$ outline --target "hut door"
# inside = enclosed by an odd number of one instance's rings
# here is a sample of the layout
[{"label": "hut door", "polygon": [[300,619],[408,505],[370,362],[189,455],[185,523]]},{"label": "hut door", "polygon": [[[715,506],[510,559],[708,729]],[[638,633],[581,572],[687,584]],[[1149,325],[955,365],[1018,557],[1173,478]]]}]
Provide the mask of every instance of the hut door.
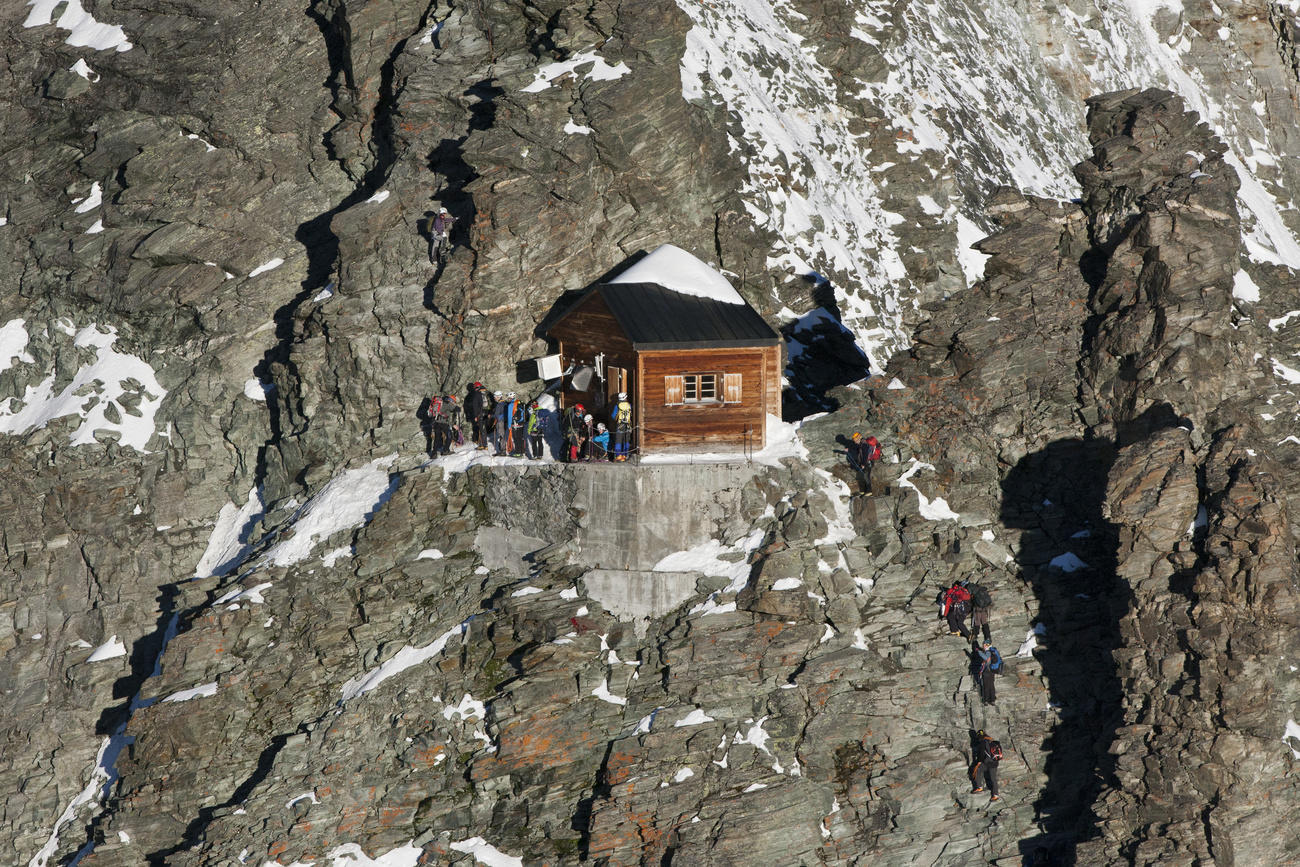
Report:
[{"label": "hut door", "polygon": [[628,383],[628,372],[625,368],[610,366],[607,370],[606,386],[607,392],[607,404],[613,407],[617,402],[617,394],[621,392],[629,392]]}]

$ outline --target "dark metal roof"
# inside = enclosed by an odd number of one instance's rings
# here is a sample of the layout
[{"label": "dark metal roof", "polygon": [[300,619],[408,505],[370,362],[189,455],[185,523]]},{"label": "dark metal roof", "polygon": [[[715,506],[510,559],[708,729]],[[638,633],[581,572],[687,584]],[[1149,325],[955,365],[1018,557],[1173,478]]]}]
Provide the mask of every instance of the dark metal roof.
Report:
[{"label": "dark metal roof", "polygon": [[689,295],[652,283],[611,283],[594,286],[592,292],[599,292],[636,350],[737,347],[778,345],[782,338],[749,304],[735,304]]}]

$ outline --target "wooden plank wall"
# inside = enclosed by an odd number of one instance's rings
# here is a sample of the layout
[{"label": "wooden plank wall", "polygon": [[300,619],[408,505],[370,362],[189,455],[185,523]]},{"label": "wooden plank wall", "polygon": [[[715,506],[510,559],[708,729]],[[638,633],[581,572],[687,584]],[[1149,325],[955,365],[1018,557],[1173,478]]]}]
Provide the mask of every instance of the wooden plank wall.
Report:
[{"label": "wooden plank wall", "polygon": [[[639,417],[635,419],[642,449],[647,452],[667,450],[702,450],[743,447],[746,424],[752,428],[752,445],[755,450],[763,448],[770,389],[767,372],[772,348],[779,354],[779,347],[648,351],[640,353],[638,401]],[[666,405],[664,376],[692,373],[742,374],[742,404]]]},{"label": "wooden plank wall", "polygon": [[[615,366],[634,369],[636,360],[632,346],[613,315],[599,294],[594,293],[585,299],[550,330],[548,335],[560,343],[563,364],[566,368],[570,363],[592,364],[597,353],[605,353],[606,367]],[[566,385],[561,394],[562,406],[567,407],[581,402],[589,412],[599,407],[596,392],[600,388],[598,380],[593,379],[592,390],[588,392],[573,391]],[[599,412],[592,412],[597,419],[609,422],[605,416],[612,407],[605,407]]]}]

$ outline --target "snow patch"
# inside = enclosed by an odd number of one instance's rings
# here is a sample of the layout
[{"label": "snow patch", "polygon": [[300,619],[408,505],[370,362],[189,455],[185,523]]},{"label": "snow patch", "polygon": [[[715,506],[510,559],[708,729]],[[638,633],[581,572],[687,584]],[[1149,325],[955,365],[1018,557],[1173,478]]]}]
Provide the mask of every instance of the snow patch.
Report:
[{"label": "snow patch", "polygon": [[[78,47],[89,47],[96,50],[113,50],[124,53],[133,47],[120,26],[106,24],[96,21],[83,7],[80,0],[29,0],[30,11],[23,23],[24,28],[53,24],[59,28],[69,32],[66,44]],[[52,20],[53,13],[62,6],[63,10],[57,20]]]},{"label": "snow patch", "polygon": [[386,680],[414,666],[427,661],[441,654],[452,637],[464,634],[469,623],[468,619],[448,630],[428,645],[418,648],[407,645],[402,648],[392,657],[377,667],[350,680],[343,685],[340,701],[346,702],[374,689]]},{"label": "snow patch", "polygon": [[477,863],[490,867],[523,867],[523,862],[521,858],[504,853],[488,843],[481,837],[475,836],[462,841],[450,843],[450,848],[455,851],[472,855]]},{"label": "snow patch", "polygon": [[208,697],[215,695],[218,685],[216,681],[207,683],[188,689],[176,692],[162,699],[163,703],[172,702],[181,702],[188,701],[195,698]]},{"label": "snow patch", "polygon": [[622,706],[627,704],[627,698],[611,694],[608,688],[607,678],[602,680],[599,686],[592,690],[591,695],[609,703]]},{"label": "snow patch", "polygon": [[253,269],[248,275],[249,279],[255,277],[261,274],[275,269],[281,266],[285,260],[280,257],[276,257],[267,261]]},{"label": "snow patch", "polygon": [[248,552],[247,541],[257,523],[263,515],[265,507],[259,489],[255,487],[250,489],[245,506],[237,507],[232,503],[225,504],[220,510],[205,551],[195,569],[194,579],[228,574]]},{"label": "snow patch", "polygon": [[390,476],[387,469],[397,459],[395,454],[372,461],[365,467],[340,473],[298,510],[291,522],[293,533],[291,537],[277,543],[266,552],[261,562],[278,566],[292,565],[306,559],[317,544],[340,531],[357,527],[367,522],[389,498],[398,484],[398,479]]},{"label": "snow patch", "polygon": [[93,650],[86,660],[86,662],[96,662],[121,657],[126,655],[127,651],[123,642],[114,634],[108,641]]},{"label": "snow patch", "polygon": [[939,498],[931,500],[921,493],[910,480],[912,476],[922,468],[934,470],[934,466],[913,458],[911,466],[898,478],[899,487],[908,487],[915,491],[919,499],[919,512],[922,517],[931,520],[960,520],[960,515],[951,509],[945,499]]},{"label": "snow patch", "polygon": [[671,244],[663,244],[608,282],[617,284],[638,283],[652,283],[680,293],[730,304],[746,304],[744,300],[725,278],[713,268],[691,254]]},{"label": "snow patch", "polygon": [[692,726],[714,721],[714,718],[710,717],[701,708],[695,708],[686,716],[674,723],[674,727],[681,727]]},{"label": "snow patch", "polygon": [[[16,410],[14,396],[0,401],[0,432],[21,435],[43,428],[54,419],[70,415],[81,417],[82,423],[72,435],[71,445],[95,444],[98,430],[117,434],[120,444],[147,454],[146,445],[156,432],[154,418],[167,392],[160,386],[152,368],[138,357],[114,351],[117,329],[109,327],[102,331],[94,324],[77,331],[70,323],[65,330],[62,319],[55,330],[72,337],[74,349],[94,349],[96,359],[80,367],[69,384],[56,394],[54,389],[58,373],[57,368],[35,386],[27,386]],[[16,331],[0,333],[0,346],[17,347],[3,363],[11,367],[14,359],[31,364],[22,348],[26,343],[25,329],[20,336]],[[117,421],[109,420],[110,411]]]},{"label": "snow patch", "polygon": [[1057,569],[1063,572],[1070,573],[1091,567],[1072,552],[1066,552],[1050,560],[1048,565]]},{"label": "snow patch", "polygon": [[536,71],[534,81],[521,90],[527,93],[537,93],[548,89],[554,80],[567,73],[574,72],[580,67],[589,63],[593,66],[583,73],[587,79],[597,81],[615,80],[632,72],[623,61],[611,66],[594,49],[576,54],[568,60],[551,63]]}]

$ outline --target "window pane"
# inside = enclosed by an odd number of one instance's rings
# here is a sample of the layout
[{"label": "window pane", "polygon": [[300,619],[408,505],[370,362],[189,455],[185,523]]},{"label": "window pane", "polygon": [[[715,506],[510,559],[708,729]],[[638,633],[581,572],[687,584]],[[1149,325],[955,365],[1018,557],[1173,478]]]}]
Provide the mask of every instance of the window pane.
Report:
[{"label": "window pane", "polygon": [[717,387],[716,376],[713,374],[704,374],[699,376],[699,399],[702,401],[717,399]]},{"label": "window pane", "polygon": [[683,377],[684,383],[684,400],[689,401],[695,401],[699,399],[699,377],[694,375],[687,375]]}]

